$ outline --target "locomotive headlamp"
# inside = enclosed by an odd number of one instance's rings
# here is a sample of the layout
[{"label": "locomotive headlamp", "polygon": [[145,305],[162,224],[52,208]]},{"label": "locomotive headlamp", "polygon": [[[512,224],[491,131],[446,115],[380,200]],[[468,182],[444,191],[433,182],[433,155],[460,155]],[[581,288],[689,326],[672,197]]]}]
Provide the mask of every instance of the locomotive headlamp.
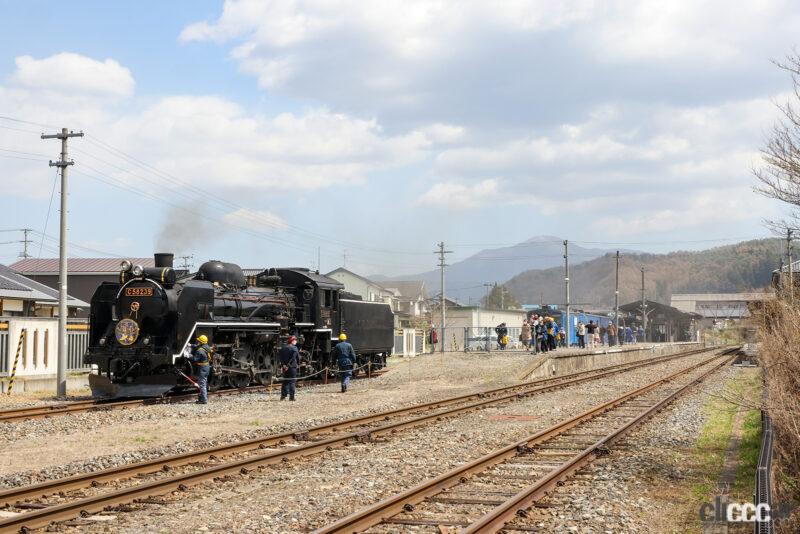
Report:
[{"label": "locomotive headlamp", "polygon": [[149,345],[150,343],[150,338],[151,337],[147,336],[142,339],[142,343],[145,345]]},{"label": "locomotive headlamp", "polygon": [[120,269],[125,272],[130,270],[132,266],[131,262],[128,259],[124,260],[120,263]]},{"label": "locomotive headlamp", "polygon": [[132,274],[137,277],[142,275],[144,271],[144,268],[140,265],[136,265],[132,267]]},{"label": "locomotive headlamp", "polygon": [[104,346],[105,345],[107,341],[106,337],[101,337],[99,340],[99,344],[102,346]]}]

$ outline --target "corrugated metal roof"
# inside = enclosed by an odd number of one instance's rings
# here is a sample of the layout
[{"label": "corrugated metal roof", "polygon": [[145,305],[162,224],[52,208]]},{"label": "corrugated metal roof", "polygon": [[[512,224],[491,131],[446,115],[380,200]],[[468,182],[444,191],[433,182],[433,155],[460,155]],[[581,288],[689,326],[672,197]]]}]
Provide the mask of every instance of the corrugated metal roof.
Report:
[{"label": "corrugated metal roof", "polygon": [[[38,302],[54,303],[58,301],[58,291],[26,277],[12,270],[7,266],[0,264],[0,297],[27,300],[32,300]],[[67,301],[68,306],[75,307],[89,307],[89,304],[73,297],[68,296]],[[2,285],[8,285],[8,288],[3,288]],[[5,284],[1,283],[5,280]]]},{"label": "corrugated metal roof", "polygon": [[[68,273],[118,273],[120,264],[123,258],[68,258]],[[58,258],[26,258],[8,266],[12,269],[23,274],[57,274],[59,271],[59,262]],[[154,267],[154,257],[147,258],[129,258],[134,265],[138,264],[144,267]]]}]

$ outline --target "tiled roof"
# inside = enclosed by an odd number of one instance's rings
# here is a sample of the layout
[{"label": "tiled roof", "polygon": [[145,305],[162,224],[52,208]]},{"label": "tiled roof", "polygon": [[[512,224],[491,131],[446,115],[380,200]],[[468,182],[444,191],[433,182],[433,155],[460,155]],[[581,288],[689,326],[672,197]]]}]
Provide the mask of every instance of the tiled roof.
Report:
[{"label": "tiled roof", "polygon": [[[54,303],[58,302],[58,291],[26,277],[12,270],[7,266],[0,264],[0,298],[31,300],[38,302]],[[68,296],[67,301],[68,306],[77,307],[89,307],[89,304],[73,297]]]},{"label": "tiled roof", "polygon": [[30,291],[31,289],[16,283],[9,279],[1,275],[0,276],[0,290]]},{"label": "tiled roof", "polygon": [[[68,258],[68,273],[118,273],[122,258]],[[12,269],[23,274],[57,274],[59,271],[59,262],[58,258],[26,258],[8,266]],[[144,267],[154,267],[154,257],[148,258],[130,258],[131,263],[135,265],[141,265]]]}]

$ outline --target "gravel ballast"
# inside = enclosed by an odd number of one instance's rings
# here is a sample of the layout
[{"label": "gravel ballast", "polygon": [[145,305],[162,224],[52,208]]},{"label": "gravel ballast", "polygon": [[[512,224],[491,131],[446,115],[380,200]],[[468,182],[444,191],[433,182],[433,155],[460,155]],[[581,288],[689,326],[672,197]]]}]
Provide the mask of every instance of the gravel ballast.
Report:
[{"label": "gravel ballast", "polygon": [[[526,436],[626,391],[704,359],[705,354],[626,373],[445,420],[437,424],[399,433],[388,440],[352,445],[309,458],[226,478],[216,483],[207,483],[191,489],[188,493],[165,497],[171,503],[163,505],[136,505],[143,510],[117,514],[113,521],[92,523],[76,528],[92,531],[136,532],[147,531],[182,532],[206,531],[301,532],[307,531],[445,471],[468,460]],[[284,403],[280,405],[298,411],[315,397],[309,394],[294,404]],[[452,385],[454,372],[446,373],[450,387],[445,396],[456,394]],[[378,380],[398,380],[400,369]],[[469,372],[481,371],[480,365],[474,365]],[[410,384],[401,382],[398,387],[405,389]],[[424,381],[420,379],[414,386],[424,386]],[[425,381],[440,379],[426,376]]]}]

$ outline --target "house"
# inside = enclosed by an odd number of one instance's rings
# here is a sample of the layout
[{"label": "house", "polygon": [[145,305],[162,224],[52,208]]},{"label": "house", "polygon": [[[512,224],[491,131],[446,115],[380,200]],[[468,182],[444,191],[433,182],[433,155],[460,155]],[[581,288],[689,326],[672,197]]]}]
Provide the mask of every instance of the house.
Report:
[{"label": "house", "polygon": [[[395,296],[393,292],[373,281],[344,268],[338,268],[325,275],[342,283],[345,287],[345,291],[361,297],[363,301],[374,302],[381,302],[392,303],[392,298]],[[396,312],[394,304],[391,308]]]},{"label": "house", "polygon": [[[119,281],[120,266],[121,258],[68,258],[68,292],[76,298],[89,303],[95,291],[102,282],[115,282]],[[59,269],[59,258],[27,258],[10,265],[11,269],[37,282],[54,289],[58,289]],[[154,267],[154,257],[148,258],[130,258],[131,264],[145,267]],[[78,317],[88,317],[88,306],[84,306],[78,313]]]},{"label": "house", "polygon": [[[0,318],[17,317],[58,317],[59,294],[57,290],[37,281],[28,278],[0,263]],[[75,317],[82,310],[88,310],[89,303],[71,296],[67,297],[68,316]]]},{"label": "house", "polygon": [[[55,375],[58,332],[58,291],[39,282],[27,278],[4,265],[0,265],[0,376],[8,376],[12,368],[16,367],[16,375],[23,378],[15,386],[16,391],[26,390],[27,378],[46,378]],[[83,370],[82,358],[88,339],[88,332],[86,322],[76,322],[67,325],[67,363],[70,370]],[[67,300],[68,314],[70,318],[77,316],[81,310],[88,310],[89,304],[70,295]],[[4,382],[0,386],[5,389],[8,383]],[[16,366],[13,361],[18,357]]]},{"label": "house", "polygon": [[389,303],[395,315],[395,325],[396,329],[421,327],[429,322],[430,318],[427,302],[428,298],[424,283],[420,281],[389,281],[378,283],[344,268],[338,268],[326,274],[345,285],[345,291],[360,296],[364,301]]},{"label": "house", "polygon": [[392,293],[393,310],[400,319],[401,325],[406,326],[420,326],[420,323],[426,323],[429,319],[428,295],[423,281],[409,280],[411,281],[390,281],[384,282],[385,288]]}]

